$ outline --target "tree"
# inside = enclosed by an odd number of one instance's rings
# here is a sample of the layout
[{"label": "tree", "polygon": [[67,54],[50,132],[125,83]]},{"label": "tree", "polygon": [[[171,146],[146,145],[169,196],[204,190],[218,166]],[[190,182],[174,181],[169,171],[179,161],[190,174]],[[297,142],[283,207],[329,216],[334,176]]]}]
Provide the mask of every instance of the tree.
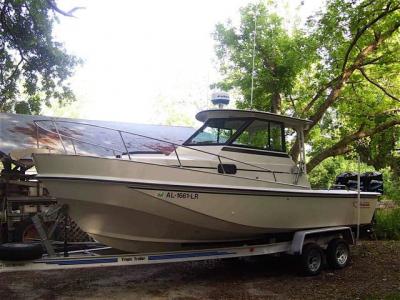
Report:
[{"label": "tree", "polygon": [[61,104],[76,100],[67,80],[72,75],[75,67],[82,62],[76,57],[68,54],[61,43],[54,40],[52,33],[54,23],[58,21],[58,15],[69,16],[79,7],[74,8],[68,12],[59,9],[53,0],[0,0],[0,112],[6,112],[13,111],[23,113],[39,113],[42,102],[50,106],[50,100],[58,100]]},{"label": "tree", "polygon": [[[329,121],[333,125],[340,126],[337,138],[327,137],[332,140],[329,146],[314,153],[308,164],[310,171],[326,158],[351,152],[354,145],[364,139],[373,137],[400,124],[399,112],[400,100],[394,95],[399,94],[398,83],[400,79],[398,75],[400,64],[396,54],[400,49],[399,37],[400,17],[400,1],[344,1],[334,0],[328,2],[326,13],[320,18],[311,22],[315,29],[314,37],[317,41],[318,46],[317,50],[321,53],[319,60],[321,66],[317,70],[326,77],[316,85],[316,91],[300,114],[309,118],[313,123],[306,132],[306,138],[309,138],[311,132],[316,125],[324,122],[323,118],[328,114],[336,114],[336,120]],[[295,156],[297,151],[292,151]]]},{"label": "tree", "polygon": [[[274,13],[269,13],[266,6],[261,3],[256,5],[251,4],[241,9],[241,26],[236,29],[229,22],[227,26],[220,24],[216,26],[214,37],[217,42],[216,53],[220,61],[220,70],[226,76],[224,81],[217,84],[218,87],[227,90],[234,88],[238,88],[244,97],[244,102],[237,104],[243,108],[252,106],[257,109],[271,111],[277,113],[282,110],[282,97],[290,95],[294,87],[295,79],[301,71],[311,62],[312,56],[307,55],[309,46],[308,41],[300,31],[296,30],[290,35],[282,26],[283,19]],[[256,41],[255,45],[254,70],[254,103],[250,104],[251,84],[253,42],[254,34]]]},{"label": "tree", "polygon": [[[242,18],[240,27],[236,28],[231,24],[217,24],[215,34],[216,50],[224,80],[218,85],[222,88],[237,88],[245,99],[239,106],[249,108],[251,72],[250,60],[252,40],[251,36],[254,29],[254,16],[249,13],[256,10],[258,14],[256,44],[255,101],[257,109],[268,110],[273,104],[273,91],[279,94],[281,101],[280,110],[284,113],[310,119],[312,123],[305,133],[305,139],[311,147],[307,168],[309,172],[326,159],[332,157],[364,152],[361,156],[366,163],[371,163],[371,157],[378,154],[367,147],[367,156],[362,145],[374,146],[381,136],[390,133],[393,139],[381,139],[386,152],[390,153],[380,166],[390,165],[394,161],[392,153],[400,133],[400,101],[399,76],[400,64],[398,53],[400,53],[400,1],[386,1],[328,0],[324,12],[320,12],[309,19],[303,32],[298,29],[290,33],[282,25],[282,19],[267,10],[267,6],[262,3],[248,6],[241,11]],[[297,140],[290,152],[295,159],[299,156]],[[285,72],[273,74],[271,66],[283,66]]]}]

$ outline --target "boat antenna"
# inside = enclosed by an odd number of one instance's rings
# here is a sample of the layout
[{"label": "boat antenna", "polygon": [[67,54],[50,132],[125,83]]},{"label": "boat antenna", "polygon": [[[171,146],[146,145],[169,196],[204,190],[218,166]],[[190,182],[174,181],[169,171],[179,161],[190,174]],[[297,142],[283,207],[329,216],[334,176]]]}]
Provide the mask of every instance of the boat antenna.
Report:
[{"label": "boat antenna", "polygon": [[250,109],[253,109],[253,104],[254,82],[254,78],[255,60],[255,52],[256,42],[256,38],[257,14],[257,10],[255,5],[254,18],[254,22],[253,41],[253,45],[252,60],[252,64],[251,83],[251,90],[250,105]]},{"label": "boat antenna", "polygon": [[361,182],[360,178],[361,166],[360,156],[358,153],[357,160],[358,169],[357,176],[357,227],[356,240],[356,244],[360,243],[359,242],[360,234],[360,216],[361,198],[361,194],[360,196],[361,190]]}]

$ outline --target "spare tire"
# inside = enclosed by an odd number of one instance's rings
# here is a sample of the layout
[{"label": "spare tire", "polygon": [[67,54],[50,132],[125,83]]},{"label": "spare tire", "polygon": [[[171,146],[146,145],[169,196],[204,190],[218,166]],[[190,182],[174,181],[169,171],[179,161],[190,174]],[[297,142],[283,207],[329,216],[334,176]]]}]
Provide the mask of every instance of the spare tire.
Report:
[{"label": "spare tire", "polygon": [[0,245],[0,260],[11,261],[15,261],[32,260],[36,259],[41,258],[44,252],[41,244],[35,243],[6,243]]}]

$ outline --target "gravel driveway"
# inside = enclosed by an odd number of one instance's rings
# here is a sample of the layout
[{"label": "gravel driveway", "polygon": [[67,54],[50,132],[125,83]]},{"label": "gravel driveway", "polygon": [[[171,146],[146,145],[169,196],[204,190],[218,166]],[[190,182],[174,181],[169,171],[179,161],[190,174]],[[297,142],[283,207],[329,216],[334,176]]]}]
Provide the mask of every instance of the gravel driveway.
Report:
[{"label": "gravel driveway", "polygon": [[257,257],[253,258],[167,264],[163,265],[98,268],[94,269],[6,273],[0,274],[0,299],[74,299],[78,298],[95,299],[303,299],[400,299],[400,242],[388,241],[363,241],[361,245],[352,249],[352,262],[346,269],[337,271],[327,270],[317,277],[300,277],[297,271],[294,258],[288,257]]}]

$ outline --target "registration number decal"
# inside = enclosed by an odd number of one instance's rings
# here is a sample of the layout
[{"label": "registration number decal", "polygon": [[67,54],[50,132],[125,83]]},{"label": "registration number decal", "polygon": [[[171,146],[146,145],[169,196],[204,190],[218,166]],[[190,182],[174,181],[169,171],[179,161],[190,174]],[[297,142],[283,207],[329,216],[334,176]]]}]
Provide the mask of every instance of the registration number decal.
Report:
[{"label": "registration number decal", "polygon": [[184,199],[195,200],[199,199],[199,194],[197,193],[178,192],[165,191],[161,191],[163,192],[158,192],[157,195],[158,198],[167,199]]},{"label": "registration number decal", "polygon": [[[360,201],[360,208],[368,208],[370,207],[370,203],[367,201]],[[357,208],[358,206],[358,201],[354,201],[353,204],[354,208]]]}]

